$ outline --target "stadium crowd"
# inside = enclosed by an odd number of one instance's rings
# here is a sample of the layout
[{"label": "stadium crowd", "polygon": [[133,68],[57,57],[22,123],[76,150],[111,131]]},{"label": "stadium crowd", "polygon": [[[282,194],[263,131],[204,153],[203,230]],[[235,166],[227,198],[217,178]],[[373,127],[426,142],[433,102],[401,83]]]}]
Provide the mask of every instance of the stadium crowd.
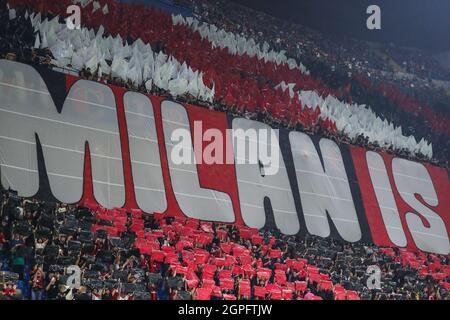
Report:
[{"label": "stadium crowd", "polygon": [[[180,25],[173,19],[173,31],[163,31],[155,25],[149,25],[152,35],[146,34],[146,38],[151,44],[157,59],[162,52],[167,62],[176,61],[174,56],[184,63],[176,62],[181,70],[187,63],[195,67],[197,63],[201,63],[199,70],[206,70],[204,75],[200,73],[199,83],[195,91],[197,95],[182,90],[175,94],[171,88],[180,89],[179,73],[172,87],[163,85],[154,80],[143,82],[135,81],[127,74],[123,76],[114,75],[114,61],[106,59],[90,68],[85,63],[75,69],[85,78],[128,87],[132,89],[171,97],[176,99],[201,105],[264,121],[275,126],[284,126],[313,133],[320,132],[339,142],[350,143],[376,150],[381,150],[418,161],[430,161],[434,164],[447,168],[450,149],[448,135],[448,119],[433,108],[421,104],[395,87],[384,82],[379,84],[361,75],[348,76],[348,72],[340,72],[332,65],[324,63],[310,55],[301,56],[301,61],[305,61],[313,76],[303,70],[300,64],[294,63],[297,67],[291,68],[292,61],[283,56],[282,52],[274,58],[266,52],[264,59],[284,59],[286,63],[279,64],[271,62],[262,63],[257,58],[245,59],[245,55],[238,56],[227,53],[225,49],[211,48],[209,43],[196,31],[189,30],[189,26]],[[355,112],[347,113],[345,118],[329,118],[334,109],[325,109],[308,105],[311,100],[301,99],[302,93],[310,89],[320,93],[322,97],[331,94],[338,98],[361,101],[371,106],[378,116],[369,121],[364,106],[355,106],[357,111],[364,111],[359,119],[355,118]],[[101,26],[103,39],[111,32],[115,34],[120,34],[130,43],[138,37],[139,33],[132,25],[122,30],[113,25],[104,18],[94,22],[97,13],[105,16],[109,9],[100,14],[98,9],[88,20],[87,25],[98,28],[100,22],[105,22],[105,27]],[[28,33],[28,43],[32,56],[37,52],[43,54],[42,63],[60,65],[52,54],[52,50],[43,46],[43,32],[38,33],[35,43],[31,45],[29,32],[12,32],[16,38]],[[144,11],[162,25],[169,23],[169,15],[149,9],[141,10],[141,6],[127,6],[130,12],[125,18],[130,19]],[[229,76],[222,72],[218,75],[214,69],[220,67],[212,61],[224,61],[225,65],[236,66],[228,69]],[[56,15],[49,12],[60,8],[48,9],[48,14],[42,13],[39,19],[49,21]],[[200,54],[194,59],[192,55],[201,51],[206,52],[210,50],[208,59],[197,60]],[[294,79],[295,87],[290,87],[285,83],[276,85],[283,78]],[[29,13],[17,8],[14,12],[17,20]],[[180,31],[192,32],[191,37],[179,40]],[[394,144],[391,137],[404,134],[402,142]],[[25,0],[14,0],[13,3],[28,4],[28,8],[33,9],[32,5]],[[345,109],[349,107],[335,99],[339,108],[333,111]],[[199,73],[188,68],[189,77],[198,77]],[[183,41],[188,41],[182,52],[177,49]],[[373,121],[378,119],[380,126],[368,128]],[[303,90],[298,96],[292,92],[294,88]],[[427,146],[428,140],[436,147],[431,151]],[[73,68],[73,59],[63,67]],[[226,20],[214,16],[217,24]],[[445,105],[445,94],[441,94],[441,104]],[[118,5],[114,0],[109,0],[109,6]],[[355,130],[365,120],[366,126]],[[18,50],[10,45],[12,53]],[[437,96],[438,90],[433,90],[433,96]],[[165,55],[166,50],[175,56]],[[203,98],[198,93],[203,88]],[[269,70],[276,67],[277,73]],[[402,127],[392,127],[393,123]],[[24,57],[30,60],[29,53]],[[225,23],[226,28],[232,23]],[[244,30],[252,29],[246,26]],[[185,49],[192,47],[192,51]],[[384,131],[383,135],[376,135]]]},{"label": "stadium crowd", "polygon": [[[371,82],[359,81],[360,77],[352,77],[350,82],[343,75],[336,72],[329,72],[321,67],[329,68],[329,65],[323,65],[318,69],[322,72],[313,72],[319,74],[316,78],[282,64],[287,72],[280,72],[288,78],[292,76],[298,76],[296,89],[300,81],[302,90],[314,89],[318,92],[327,92],[337,97],[344,96],[350,91],[354,95],[346,98],[360,100],[374,106],[378,116],[389,121],[379,121],[378,117],[368,120],[367,115],[363,112],[360,119],[353,118],[351,123],[346,121],[351,118],[351,113],[346,115],[349,118],[336,122],[327,115],[322,115],[323,111],[308,105],[309,100],[301,100],[301,95],[292,95],[292,86],[288,90],[281,85],[282,90],[277,89],[280,85],[274,86],[280,79],[266,67],[274,67],[276,63],[266,63],[257,68],[265,66],[266,72],[250,71],[253,67],[240,61],[236,55],[231,55],[223,50],[212,49],[207,55],[220,60],[228,59],[231,63],[223,63],[223,67],[231,65],[235,62],[238,69],[228,68],[226,72],[232,73],[228,79],[221,79],[217,81],[212,81],[217,75],[218,66],[211,61],[209,67],[200,68],[200,70],[207,70],[200,81],[201,87],[206,91],[202,98],[187,92],[174,95],[170,87],[155,84],[156,81],[139,82],[133,81],[133,77],[114,75],[113,69],[114,61],[105,61],[105,67],[101,69],[102,63],[91,68],[86,67],[86,63],[77,69],[82,77],[93,80],[98,80],[118,85],[123,85],[136,90],[171,96],[181,101],[185,101],[207,106],[261,120],[276,126],[286,126],[312,132],[324,131],[326,135],[336,140],[364,146],[371,149],[382,150],[419,161],[429,160],[432,152],[431,162],[448,168],[448,135],[447,118],[441,116],[428,107],[424,108],[419,104],[387,85],[375,86],[377,90],[368,90],[374,86]],[[162,36],[156,40],[153,35],[147,37],[158,56],[161,52],[170,51],[176,57],[182,54],[175,48],[167,50],[173,40],[168,36]],[[59,65],[51,54],[52,50],[45,48],[40,42],[35,49],[31,44],[32,52],[39,51],[46,54],[41,61],[48,64],[55,63]],[[209,49],[205,47],[205,39],[199,39],[199,32],[192,32],[192,42],[186,44],[186,49],[198,42],[205,52]],[[413,135],[416,139],[409,137],[394,145],[388,138],[399,134],[403,133]],[[165,21],[171,17],[166,14],[146,9],[149,15],[154,15],[155,21]],[[115,33],[127,35],[129,42],[137,38],[131,36],[137,31],[131,26],[129,31],[116,30]],[[436,150],[422,149],[428,140],[441,147]],[[178,62],[178,67],[183,67],[186,61],[195,66],[190,57],[180,56],[180,61],[184,61],[183,66]],[[350,129],[359,126],[364,119],[367,123],[365,127],[348,134]],[[131,11],[129,18],[135,16],[140,7],[125,7]],[[366,126],[378,119],[381,126],[369,128]],[[103,37],[107,37],[107,31],[115,26],[108,26],[102,32]],[[254,76],[258,77],[247,91],[247,85]],[[40,16],[41,20],[46,16],[50,20],[55,15],[50,14]],[[251,92],[256,94],[254,100],[245,93]],[[403,110],[397,106],[405,103],[409,106]],[[386,130],[384,136],[377,137],[377,133]],[[199,74],[189,68],[190,76]],[[177,77],[174,87],[181,88]],[[393,128],[392,124],[402,124],[401,128]],[[158,28],[150,25],[150,30],[154,27],[154,33],[158,33]],[[356,111],[365,110],[363,106],[357,106]],[[182,25],[184,32],[189,32],[188,27]],[[336,87],[336,82],[343,80],[342,85]],[[90,25],[94,24],[94,18],[90,16]],[[308,66],[313,66],[321,63],[316,61]],[[100,71],[109,68],[109,73]],[[193,48],[191,53],[201,50]],[[65,67],[73,68],[69,62]],[[24,15],[24,10],[16,9]],[[209,100],[213,93],[214,101]],[[111,0],[110,7],[116,3]],[[183,54],[187,54],[188,50],[183,50]],[[173,61],[172,55],[167,61]],[[202,59],[202,63],[206,63],[207,59]],[[44,41],[41,30],[40,38]],[[20,3],[27,1],[15,0]],[[339,123],[340,130],[335,126]],[[162,35],[169,33],[161,31]],[[39,39],[39,34],[33,46]],[[312,103],[319,104],[321,100]],[[19,35],[24,33],[23,28]],[[344,103],[341,108],[346,108]],[[226,92],[222,88],[228,88]],[[421,143],[416,144],[421,139]],[[177,23],[173,23],[177,27]]]},{"label": "stadium crowd", "polygon": [[[361,101],[373,107],[379,115],[401,125],[406,134],[411,134],[417,137],[426,137],[437,146],[441,146],[446,150],[440,157],[444,162],[449,156],[448,132],[443,134],[449,126],[449,117],[450,93],[443,88],[433,84],[433,79],[450,81],[450,70],[446,70],[427,52],[396,47],[389,45],[369,43],[359,40],[322,33],[286,20],[282,20],[229,1],[217,0],[213,1],[193,0],[191,4],[198,19],[215,25],[220,28],[236,34],[244,34],[260,43],[267,42],[274,50],[286,50],[288,56],[295,57],[308,67],[314,77],[321,80],[331,88],[336,89],[339,97],[351,101]],[[442,127],[437,130],[433,123],[436,119],[444,116],[447,120]],[[394,60],[407,67],[401,72],[392,66],[389,60]],[[402,76],[402,72],[410,75]]]},{"label": "stadium crowd", "polygon": [[[312,236],[286,236],[269,227],[259,231],[245,227],[207,222],[155,213],[146,214],[139,210],[105,209],[91,203],[78,206],[20,198],[11,190],[2,192],[0,242],[0,299],[69,300],[160,300],[218,299],[329,300],[392,299],[402,300],[435,299],[450,299],[450,274],[449,257],[394,248],[381,248],[372,244],[352,243]],[[73,264],[80,268],[80,287],[75,288],[71,279]],[[379,285],[369,278],[372,274],[368,266],[378,266],[381,271]]]},{"label": "stadium crowd", "polygon": [[[450,299],[450,278],[449,257],[392,248],[380,248],[372,244],[352,243],[306,235],[296,237],[283,235],[270,228],[260,231],[237,226],[201,222],[181,217],[168,217],[159,213],[146,215],[139,210],[108,210],[89,203],[78,206],[20,198],[10,190],[2,190],[0,240],[0,298],[5,299],[119,300],[140,299],[338,299]],[[279,52],[283,50],[306,66],[310,72],[302,71],[298,62],[293,70],[287,64],[263,63],[258,60],[232,55],[224,48],[211,48],[211,44],[187,26],[173,25],[172,17],[163,13],[143,10],[141,6],[127,7],[133,12],[126,19],[133,19],[139,11],[152,14],[145,36],[136,30],[142,19],[127,24],[123,32],[115,19],[98,17],[114,10],[115,1],[108,1],[109,9],[99,9],[88,18],[87,25],[100,29],[95,19],[105,22],[103,37],[120,34],[130,43],[139,38],[149,41],[156,54],[170,54],[177,59],[205,72],[205,88],[215,88],[215,98],[210,102],[186,92],[174,97],[168,89],[153,83],[138,82],[105,72],[100,72],[99,63],[92,69],[83,64],[78,69],[70,63],[61,67],[75,70],[82,78],[126,87],[260,120],[271,124],[323,135],[341,143],[351,143],[375,150],[389,152],[418,161],[430,161],[448,169],[450,148],[447,128],[441,126],[449,119],[441,116],[445,111],[428,98],[432,95],[445,104],[445,94],[430,84],[429,78],[442,78],[441,70],[424,56],[419,60],[399,49],[389,49],[385,54],[397,61],[407,61],[404,69],[417,75],[413,83],[393,77],[386,60],[366,48],[363,43],[343,39],[340,46],[318,33],[229,5],[223,1],[195,4],[198,17],[228,31],[254,38],[258,44],[267,41],[271,49]],[[402,126],[404,133],[414,135],[417,141],[424,137],[434,145],[433,159],[406,149],[397,149],[371,141],[362,132],[351,138],[337,129],[335,123],[319,116],[317,108],[298,108],[301,101],[286,90],[275,89],[279,83],[290,78],[299,90],[313,90],[370,105],[380,117]],[[35,7],[28,1],[17,0],[10,3],[29,5],[30,12],[23,8],[7,9],[5,0],[0,0],[0,57],[39,66],[60,67],[51,48],[44,45],[43,33],[36,31],[29,14]],[[380,288],[369,289],[367,267],[377,265],[382,271]],[[71,265],[77,265],[81,271],[81,285],[77,290],[67,287]],[[52,20],[59,12],[57,7],[41,13],[41,20]],[[289,105],[280,111],[270,105]],[[214,70],[219,62],[228,70]],[[106,59],[108,68],[112,68],[113,59]],[[421,100],[433,107],[422,108]],[[208,53],[194,57],[200,50]],[[386,77],[393,78],[386,85]]]}]

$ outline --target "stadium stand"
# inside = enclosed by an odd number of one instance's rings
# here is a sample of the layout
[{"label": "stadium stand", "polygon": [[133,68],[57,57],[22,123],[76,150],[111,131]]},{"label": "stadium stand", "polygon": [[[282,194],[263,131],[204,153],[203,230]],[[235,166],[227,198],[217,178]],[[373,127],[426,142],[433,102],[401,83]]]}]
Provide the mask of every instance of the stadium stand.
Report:
[{"label": "stadium stand", "polygon": [[[384,248],[362,243],[354,244],[312,236],[304,238],[283,235],[276,231],[252,229],[185,218],[166,217],[160,213],[147,215],[138,210],[129,213],[121,209],[87,208],[44,202],[34,199],[23,199],[5,190],[2,197],[2,228],[0,234],[2,295],[2,299],[20,299],[24,298],[58,300],[72,299],[115,300],[206,300],[249,299],[294,300],[427,299],[449,299],[450,273],[448,256],[430,254],[402,249]],[[73,290],[66,286],[67,278],[66,267],[72,264],[80,265],[82,277],[81,289]],[[379,289],[368,289],[366,268],[375,263],[380,266],[383,280]]]},{"label": "stadium stand", "polygon": [[[447,111],[436,105],[435,101],[447,101],[444,93],[422,78],[446,78],[426,55],[421,58],[399,49],[382,50],[384,54],[418,77],[414,83],[428,83],[411,88],[411,82],[393,78],[385,60],[349,40],[338,46],[312,31],[295,26],[267,24],[267,16],[251,12],[224,1],[190,3],[198,22],[140,5],[119,3],[113,0],[89,2],[89,14],[83,15],[83,27],[75,40],[60,32],[68,0],[55,2],[23,0],[9,0],[9,10],[4,0],[0,0],[0,58],[77,74],[83,79],[116,85],[263,121],[272,125],[324,136],[344,144],[351,143],[372,150],[382,150],[398,156],[449,168],[449,120]],[[11,190],[2,190],[0,242],[0,299],[64,300],[205,300],[214,299],[313,300],[406,299],[450,300],[450,277],[449,256],[374,245],[370,243],[352,243],[314,236],[287,236],[268,228],[259,230],[180,217],[168,217],[161,213],[145,214],[141,210],[107,209],[94,204],[79,206],[20,197]],[[383,280],[380,289],[369,289],[367,267],[374,264],[380,266]],[[67,288],[68,265],[80,266],[82,277],[81,287],[77,290]],[[372,128],[362,125],[356,130],[348,125],[362,121],[340,111],[351,107],[353,112],[379,126]],[[283,37],[263,25],[282,30],[296,30]],[[430,92],[437,92],[442,99],[429,100]],[[201,25],[198,21],[215,24],[217,28]],[[300,34],[302,38],[293,40],[289,34]],[[231,37],[220,29],[243,37]],[[79,40],[79,46],[63,47]],[[373,109],[367,110],[361,104],[368,104]],[[374,136],[375,131],[385,135]]]},{"label": "stadium stand", "polygon": [[[54,34],[48,36],[48,22],[58,29],[58,21],[54,19],[41,24],[41,16],[33,16],[34,27],[40,26],[42,34],[36,38],[36,43],[41,49],[47,45],[50,37],[53,49],[58,53],[54,64],[64,67],[76,65],[76,69],[84,67],[90,71],[106,70],[112,74],[108,77],[137,89],[151,88],[156,82],[158,87],[175,97],[184,92],[195,100],[214,102],[220,108],[253,118],[260,118],[272,124],[299,128],[314,132],[319,127],[337,139],[377,149],[383,149],[410,158],[429,159],[446,167],[448,156],[448,134],[438,132],[447,129],[448,119],[410,102],[403,113],[393,112],[385,102],[390,100],[380,101],[379,94],[371,92],[363,96],[363,100],[375,98],[373,108],[380,108],[379,112],[374,112],[363,105],[345,103],[335,98],[340,94],[328,88],[322,81],[312,77],[302,64],[287,58],[283,52],[260,48],[262,56],[250,56],[259,46],[240,37],[228,44],[228,36],[224,38],[220,48],[211,44],[207,36],[201,35],[201,30],[194,31],[192,25],[198,25],[196,21],[166,14],[149,8],[110,1],[108,7],[119,6],[127,9],[113,11],[121,12],[122,16],[111,19],[110,13],[105,14],[99,9],[83,18],[84,24],[99,29],[97,34],[89,32],[90,36],[105,37],[107,33],[118,34],[132,42],[140,38],[140,44],[150,43],[159,57],[162,69],[169,68],[170,72],[159,72],[158,62],[154,72],[143,70],[144,60],[126,48],[120,55],[116,55],[115,61],[108,60],[108,54],[99,49],[93,58],[90,50],[78,52],[66,51],[67,42]],[[59,1],[51,11],[62,14],[67,3]],[[152,24],[142,29],[136,17],[144,15],[152,17],[143,23]],[[437,154],[433,154],[432,144],[417,133],[422,133],[439,146]],[[392,90],[384,90],[400,101],[410,101]],[[122,28],[110,22],[117,20],[130,22]],[[224,71],[216,75],[217,61],[222,62]],[[46,8],[34,1],[28,4],[33,8]],[[116,37],[116,42],[108,44],[123,46],[122,38]],[[419,119],[417,109],[424,113],[425,122]],[[17,0],[10,3],[25,5],[27,1]],[[401,126],[391,120],[389,116],[400,120]],[[412,119],[414,123],[404,123],[405,119]],[[203,31],[209,33],[215,27],[211,27]],[[160,55],[166,51],[174,56]],[[347,83],[342,90],[346,91],[350,87]],[[431,132],[429,126],[439,128]],[[226,69],[225,65],[231,65],[236,67]],[[411,135],[403,135],[403,131],[408,131]],[[245,55],[234,50],[244,50]],[[146,35],[142,34],[143,30],[148,30]],[[45,38],[44,46],[40,41]],[[217,31],[212,34],[224,34]]]}]

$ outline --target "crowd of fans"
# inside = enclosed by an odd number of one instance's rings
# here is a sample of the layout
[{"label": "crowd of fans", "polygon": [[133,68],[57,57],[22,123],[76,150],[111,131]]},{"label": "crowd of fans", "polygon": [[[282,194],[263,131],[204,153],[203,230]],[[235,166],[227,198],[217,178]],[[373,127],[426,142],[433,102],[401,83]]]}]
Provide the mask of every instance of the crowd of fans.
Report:
[{"label": "crowd of fans", "polygon": [[[4,299],[120,300],[137,299],[426,299],[449,299],[450,278],[449,257],[389,248],[380,248],[372,244],[350,243],[311,236],[286,236],[269,229],[258,231],[242,227],[197,221],[180,217],[167,217],[161,214],[146,215],[139,210],[107,210],[91,204],[82,207],[22,198],[10,190],[2,192],[0,239],[0,297]],[[261,43],[267,41],[273,50],[284,50],[307,66],[313,77],[302,75],[298,82],[305,81],[314,89],[321,88],[345,99],[354,99],[371,105],[382,117],[402,125],[404,131],[417,137],[426,137],[435,146],[433,163],[448,167],[450,144],[448,133],[433,125],[433,116],[445,112],[447,94],[433,87],[429,78],[444,78],[442,71],[425,54],[418,59],[401,49],[391,47],[379,55],[367,49],[363,43],[341,38],[339,43],[311,30],[224,2],[195,2],[195,10],[200,18],[228,31],[249,36]],[[278,83],[268,71],[255,72],[254,65],[230,65],[229,78],[222,82],[222,99],[207,103],[187,94],[177,97],[178,100],[257,119],[271,124],[323,135],[341,143],[351,143],[375,150],[383,150],[377,143],[370,143],[363,134],[352,140],[318,118],[311,127],[287,119],[281,120],[263,108],[248,105],[249,99],[235,103],[243,87],[256,91],[273,90]],[[29,19],[25,18],[24,9],[17,9],[15,17],[11,17],[4,0],[0,0],[0,58],[52,67],[53,53],[47,48],[34,48],[35,32]],[[170,96],[168,92],[154,85],[150,89],[84,68],[79,74],[82,78],[118,85],[153,94]],[[179,37],[177,46],[164,33],[155,27],[154,33],[163,33],[161,39],[152,42],[156,52],[167,52],[192,64],[197,64],[180,50],[188,44]],[[405,70],[418,76],[410,80],[394,77],[385,56],[399,62]],[[382,272],[380,288],[369,290],[367,268],[372,265],[378,266]],[[81,286],[73,290],[68,283],[72,264],[81,269]],[[416,114],[404,105],[414,105],[416,100],[430,103],[433,107],[425,117],[423,107]],[[419,161],[428,160],[409,151],[390,148],[384,151]],[[205,68],[213,79],[223,71]],[[225,50],[215,50],[219,57],[227,57]],[[210,46],[196,35],[203,47]],[[44,17],[52,18],[55,14],[48,12]],[[165,27],[170,19],[162,18]],[[279,93],[282,100],[288,93]],[[243,101],[247,108],[238,108]],[[130,32],[130,39],[138,38]],[[438,108],[437,102],[445,104]]]},{"label": "crowd of fans", "polygon": [[[260,43],[267,42],[274,50],[286,50],[288,55],[302,61],[314,77],[321,80],[331,88],[335,89],[339,97],[351,101],[360,101],[372,107],[383,118],[388,119],[401,126],[407,135],[413,135],[418,139],[425,137],[441,150],[435,157],[443,164],[450,155],[449,135],[450,119],[449,109],[450,101],[450,92],[434,84],[432,79],[450,80],[450,70],[445,70],[428,52],[395,47],[391,45],[376,44],[330,34],[324,34],[286,20],[282,20],[229,1],[215,0],[216,1],[194,0],[192,6],[198,18],[230,32],[253,38]],[[403,71],[411,74],[408,76],[402,75],[393,68],[389,60],[395,60],[408,67]]]},{"label": "crowd of fans", "polygon": [[[180,217],[171,217],[160,213],[146,214],[139,210],[105,209],[90,203],[79,206],[21,198],[11,189],[2,191],[0,241],[0,299],[69,300],[162,300],[218,299],[223,300],[245,299],[308,300],[334,299],[339,300],[380,299],[414,300],[423,299],[450,299],[450,274],[449,257],[394,248],[380,248],[372,244],[352,243],[312,236],[287,236],[269,228],[259,231],[240,226],[206,222]],[[372,274],[368,266],[377,266],[381,271],[379,286],[370,278]],[[80,284],[71,278],[75,266],[80,268]]]},{"label": "crowd of fans", "polygon": [[[336,96],[339,96],[339,90],[344,93],[350,90],[354,98],[378,107],[377,110],[380,117],[392,120],[396,123],[401,124],[403,132],[413,135],[417,138],[423,137],[432,142],[435,147],[432,163],[448,168],[449,151],[450,149],[448,135],[430,129],[432,122],[417,116],[417,113],[413,114],[398,109],[393,101],[385,94],[381,95],[373,89],[373,84],[353,77],[350,82],[346,76],[334,70],[334,74],[327,71],[328,66],[316,60],[311,69],[314,74],[323,75],[318,77],[331,88],[335,88]],[[427,157],[419,153],[414,153],[406,149],[397,149],[393,147],[385,147],[375,142],[371,141],[363,134],[358,135],[352,139],[337,130],[334,122],[322,120],[314,109],[305,108],[302,115],[289,111],[290,107],[286,108],[287,112],[291,117],[278,116],[273,112],[274,108],[265,109],[257,108],[242,108],[227,99],[231,97],[227,94],[223,100],[217,100],[212,103],[201,101],[188,94],[176,97],[178,100],[197,104],[260,120],[276,126],[286,126],[294,129],[301,130],[311,133],[320,133],[338,142],[355,144],[374,150],[381,150],[418,161],[430,161]],[[16,19],[7,19],[8,11],[4,9],[2,22],[6,24],[5,29],[5,38],[15,37],[6,42],[0,53],[7,58],[32,63],[38,63],[50,65],[53,57],[51,51],[47,48],[41,49],[33,48],[32,26],[30,24],[29,19],[25,19],[22,14],[17,14]],[[85,68],[79,73],[82,78],[101,81],[107,83],[124,86],[134,89],[160,95],[171,95],[166,91],[153,84],[150,89],[143,84],[137,87],[132,81],[127,81],[109,74],[100,75],[96,72],[92,72],[89,68]],[[167,47],[159,40],[155,46],[156,52],[165,51]],[[238,90],[239,85],[233,84],[232,87]],[[284,99],[288,98],[289,94],[286,90]],[[54,15],[48,13],[47,17],[51,19]],[[384,88],[384,93],[393,91]],[[305,126],[304,118],[309,120]],[[293,116],[296,121],[291,121]],[[25,38],[21,35],[29,35]],[[345,88],[341,90],[336,88]]]},{"label": "crowd of fans", "polygon": [[[191,5],[198,18],[219,27],[237,34],[245,34],[260,43],[268,42],[271,48],[278,50],[286,50],[290,56],[297,56],[302,59],[317,58],[335,66],[340,65],[356,72],[377,70],[392,73],[399,71],[396,67],[400,67],[402,72],[418,76],[410,82],[420,79],[427,79],[450,80],[450,71],[443,68],[434,58],[431,53],[416,49],[398,47],[393,44],[377,44],[331,34],[325,34],[287,20],[283,20],[262,12],[254,10],[231,1],[217,0],[192,0]],[[389,60],[393,60],[397,63],[392,65]]]}]

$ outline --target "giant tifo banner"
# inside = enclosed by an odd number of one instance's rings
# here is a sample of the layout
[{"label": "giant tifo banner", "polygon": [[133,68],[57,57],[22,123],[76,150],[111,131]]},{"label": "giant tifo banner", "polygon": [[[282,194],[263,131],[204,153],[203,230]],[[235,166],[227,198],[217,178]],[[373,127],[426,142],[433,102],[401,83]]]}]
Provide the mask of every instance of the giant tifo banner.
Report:
[{"label": "giant tifo banner", "polygon": [[[450,200],[449,174],[446,170],[347,145],[338,145],[331,140],[284,129],[274,130],[263,123],[135,92],[15,62],[0,60],[0,164],[2,189],[12,188],[24,197],[37,197],[69,203],[95,203],[107,208],[139,209],[148,213],[160,212],[170,215],[181,215],[202,220],[237,224],[255,228],[276,228],[286,235],[311,234],[354,242],[374,243],[384,246],[404,247],[442,254],[449,254]],[[270,138],[265,137],[258,132],[265,132]]]}]

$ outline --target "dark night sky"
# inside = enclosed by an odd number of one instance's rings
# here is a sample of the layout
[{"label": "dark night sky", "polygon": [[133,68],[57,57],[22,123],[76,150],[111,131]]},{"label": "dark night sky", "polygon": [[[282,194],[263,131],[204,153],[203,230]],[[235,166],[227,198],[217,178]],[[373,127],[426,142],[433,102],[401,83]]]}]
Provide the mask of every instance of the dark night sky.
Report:
[{"label": "dark night sky", "polygon": [[[421,48],[434,52],[450,51],[450,0],[280,0],[276,1],[264,0],[232,0],[238,3],[266,12],[284,19],[289,19],[323,32],[330,32],[373,41],[392,42],[398,45]],[[367,14],[366,9],[370,4],[375,4],[381,7],[381,30],[370,31],[366,27]]]}]

